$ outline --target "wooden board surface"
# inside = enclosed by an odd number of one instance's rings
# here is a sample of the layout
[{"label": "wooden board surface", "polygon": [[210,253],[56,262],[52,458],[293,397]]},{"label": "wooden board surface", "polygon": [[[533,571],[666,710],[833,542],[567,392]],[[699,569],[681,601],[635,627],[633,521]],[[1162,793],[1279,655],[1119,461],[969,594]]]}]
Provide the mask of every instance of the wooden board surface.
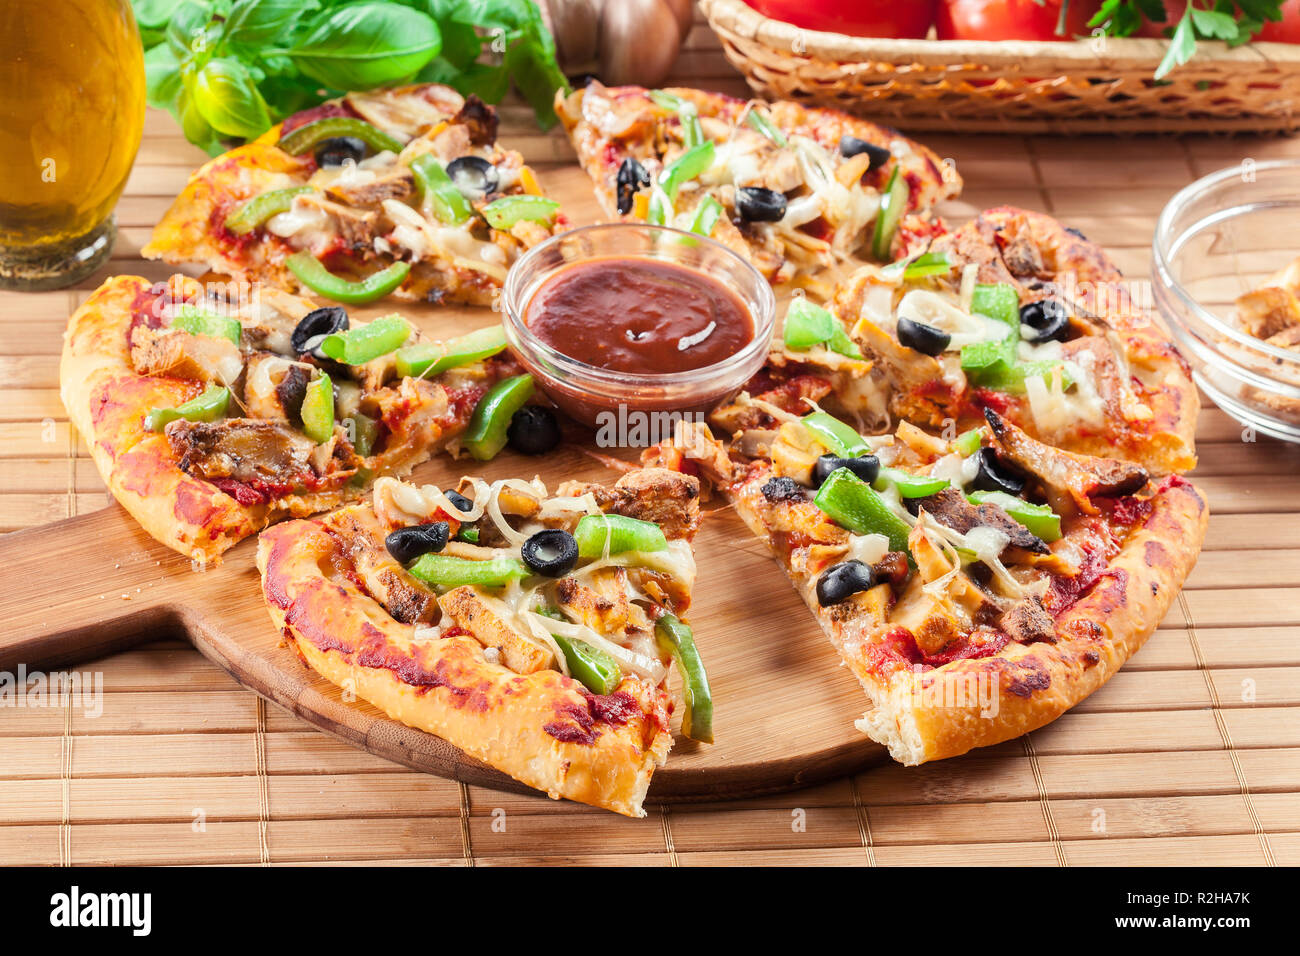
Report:
[{"label": "wooden board surface", "polygon": [[[314,730],[293,714],[250,694],[181,639],[154,641],[75,668],[103,681],[98,706],[29,699],[28,706],[0,706],[0,863],[434,862],[454,865],[541,862],[660,864],[798,864],[991,863],[1043,864],[1300,863],[1300,450],[1267,440],[1243,443],[1241,427],[1211,407],[1200,422],[1202,465],[1195,474],[1214,511],[1205,553],[1162,628],[1114,680],[1074,711],[1042,731],[969,756],[912,770],[887,763],[810,788],[738,801],[652,806],[649,820],[635,821],[530,794],[515,794],[411,771]],[[165,277],[167,267],[138,260],[138,248],[200,155],[182,140],[168,117],[151,113],[135,171],[118,213],[122,228],[111,267],[75,291],[0,297],[0,531],[29,528],[103,509],[109,500],[83,445],[69,429],[57,396],[57,353],[66,316],[109,271]],[[1105,245],[1132,278],[1147,276],[1150,233],[1162,204],[1191,178],[1246,159],[1300,156],[1300,142],[1275,139],[1087,139],[927,136],[941,155],[955,158],[967,182],[966,195],[944,211],[953,220],[996,202],[1017,203],[1056,214]],[[800,623],[782,634],[745,630],[707,645],[710,667],[727,669],[761,649],[763,665],[821,668],[823,703],[852,721],[862,700],[776,569],[747,537],[723,540],[742,551],[717,568],[720,603],[760,600]],[[680,80],[738,93],[742,87],[698,26],[678,66]],[[503,134],[537,163],[568,157],[563,139],[531,130],[519,109],[508,109]],[[142,601],[153,580],[143,574],[132,583],[105,576],[102,601]],[[0,571],[7,594],[20,594],[42,584],[12,564]],[[797,740],[803,728],[774,714],[767,727]],[[63,570],[70,589],[86,589],[87,568]],[[727,518],[713,514],[704,534],[725,533]],[[138,637],[103,629],[106,647]],[[749,567],[774,584],[750,590]],[[667,768],[697,758],[681,750]]]}]

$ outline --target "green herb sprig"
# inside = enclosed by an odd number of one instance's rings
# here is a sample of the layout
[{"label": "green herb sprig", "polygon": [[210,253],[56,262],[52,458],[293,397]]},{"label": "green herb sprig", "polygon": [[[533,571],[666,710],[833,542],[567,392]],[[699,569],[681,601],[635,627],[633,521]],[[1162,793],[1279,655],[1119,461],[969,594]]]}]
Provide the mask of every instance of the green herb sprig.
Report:
[{"label": "green herb sprig", "polygon": [[568,84],[557,63],[555,44],[532,0],[132,0],[145,51],[147,98],[151,106],[168,109],[180,123],[187,139],[214,155],[234,141],[252,139],[286,116],[343,93],[411,82],[437,82],[496,104],[514,84],[527,99],[543,129],[554,124],[553,95]]},{"label": "green herb sprig", "polygon": [[[1155,80],[1162,80],[1176,67],[1188,62],[1194,54],[1198,40],[1219,40],[1233,48],[1250,41],[1263,27],[1266,21],[1282,21],[1281,0],[1216,0],[1211,6],[1199,7],[1189,3],[1182,17],[1164,32],[1172,38],[1167,52],[1154,75]],[[1089,22],[1089,26],[1100,27],[1107,35],[1121,37],[1135,34],[1145,21],[1165,23],[1167,16],[1163,0],[1105,0],[1098,12]]]}]

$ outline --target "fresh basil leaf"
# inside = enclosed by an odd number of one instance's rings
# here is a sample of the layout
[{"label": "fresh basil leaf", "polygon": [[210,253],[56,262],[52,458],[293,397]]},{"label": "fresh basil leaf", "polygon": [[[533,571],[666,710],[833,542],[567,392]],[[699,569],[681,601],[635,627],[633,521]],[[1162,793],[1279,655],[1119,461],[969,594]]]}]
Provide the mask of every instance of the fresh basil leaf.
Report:
[{"label": "fresh basil leaf", "polygon": [[196,77],[192,95],[194,104],[200,114],[217,133],[235,137],[251,138],[261,134],[271,125],[268,109],[249,72],[239,61],[229,58],[216,58],[206,64]]},{"label": "fresh basil leaf", "polygon": [[328,87],[341,90],[362,90],[401,82],[412,77],[441,51],[441,36],[436,23],[427,15],[406,6],[377,2],[365,2],[323,11],[307,24],[306,31],[287,52],[302,72]]},{"label": "fresh basil leaf", "polygon": [[214,155],[221,151],[221,145],[219,137],[197,109],[190,91],[182,88],[174,114],[188,141]]},{"label": "fresh basil leaf", "polygon": [[448,81],[456,90],[466,96],[473,94],[487,102],[499,102],[509,92],[509,75],[504,67],[485,64],[473,64]]},{"label": "fresh basil leaf", "polygon": [[241,45],[257,45],[271,42],[288,35],[301,17],[320,9],[320,4],[315,0],[235,0],[226,19],[225,35],[228,42]]},{"label": "fresh basil leaf", "polygon": [[553,106],[556,90],[568,88],[567,80],[553,57],[547,56],[539,39],[535,36],[527,36],[508,47],[505,63],[514,84],[526,98],[536,114],[539,125],[545,129],[557,122]]},{"label": "fresh basil leaf", "polygon": [[169,45],[161,44],[150,49],[144,56],[147,101],[149,105],[158,108],[172,108],[183,87],[179,60]]},{"label": "fresh basil leaf", "polygon": [[186,0],[176,9],[166,29],[167,42],[178,57],[185,57],[194,52],[193,45],[211,19],[212,13],[211,5],[203,0]]},{"label": "fresh basil leaf", "polygon": [[148,28],[157,29],[166,27],[172,20],[178,7],[187,0],[133,0],[133,10],[137,24],[141,29]]}]

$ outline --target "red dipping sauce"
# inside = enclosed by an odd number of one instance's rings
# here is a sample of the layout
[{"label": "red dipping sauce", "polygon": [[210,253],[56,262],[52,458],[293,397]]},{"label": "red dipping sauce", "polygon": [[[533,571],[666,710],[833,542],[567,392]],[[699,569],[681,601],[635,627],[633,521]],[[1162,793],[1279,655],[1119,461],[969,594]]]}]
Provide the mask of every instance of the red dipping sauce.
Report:
[{"label": "red dipping sauce", "polygon": [[524,309],[523,321],[535,336],[556,351],[587,364],[609,370],[640,374],[666,373],[706,368],[734,355],[755,339],[755,322],[747,306],[728,286],[704,273],[675,263],[643,257],[606,256],[589,259],[561,267],[539,285]]}]

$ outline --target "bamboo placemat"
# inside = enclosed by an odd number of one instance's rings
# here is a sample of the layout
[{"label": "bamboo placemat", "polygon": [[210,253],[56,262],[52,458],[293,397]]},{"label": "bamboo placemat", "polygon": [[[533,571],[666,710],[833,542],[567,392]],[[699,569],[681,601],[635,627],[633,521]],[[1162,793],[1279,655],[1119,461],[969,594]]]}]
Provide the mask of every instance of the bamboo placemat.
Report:
[{"label": "bamboo placemat", "polygon": [[[1298,864],[1300,856],[1300,449],[1264,439],[1244,442],[1241,427],[1212,406],[1201,417],[1198,480],[1213,509],[1206,550],[1162,628],[1117,677],[1063,719],[1022,739],[951,761],[909,769],[890,764],[813,789],[724,804],[649,808],[650,818],[636,822],[580,806],[482,789],[403,769],[319,733],[247,691],[182,641],[164,641],[75,668],[103,674],[104,704],[99,717],[57,700],[40,707],[0,707],[0,864],[393,862],[486,865],[509,863],[730,864]],[[202,155],[184,141],[169,116],[151,112],[134,172],[118,210],[121,231],[110,268],[73,291],[0,297],[0,532],[36,525],[106,506],[110,499],[57,398],[57,359],[66,316],[109,272],[135,272],[161,280],[171,269],[137,257],[149,231]],[[1106,246],[1131,278],[1147,276],[1149,239],[1162,204],[1189,179],[1248,158],[1300,157],[1300,141],[1276,139],[1089,139],[929,136],[925,140],[958,163],[967,191],[943,213],[954,221],[987,206],[1008,202],[1053,213]],[[696,25],[672,81],[745,94],[707,28]],[[518,107],[506,107],[502,133],[535,163],[564,162],[571,156],[562,136],[539,134]]]}]

